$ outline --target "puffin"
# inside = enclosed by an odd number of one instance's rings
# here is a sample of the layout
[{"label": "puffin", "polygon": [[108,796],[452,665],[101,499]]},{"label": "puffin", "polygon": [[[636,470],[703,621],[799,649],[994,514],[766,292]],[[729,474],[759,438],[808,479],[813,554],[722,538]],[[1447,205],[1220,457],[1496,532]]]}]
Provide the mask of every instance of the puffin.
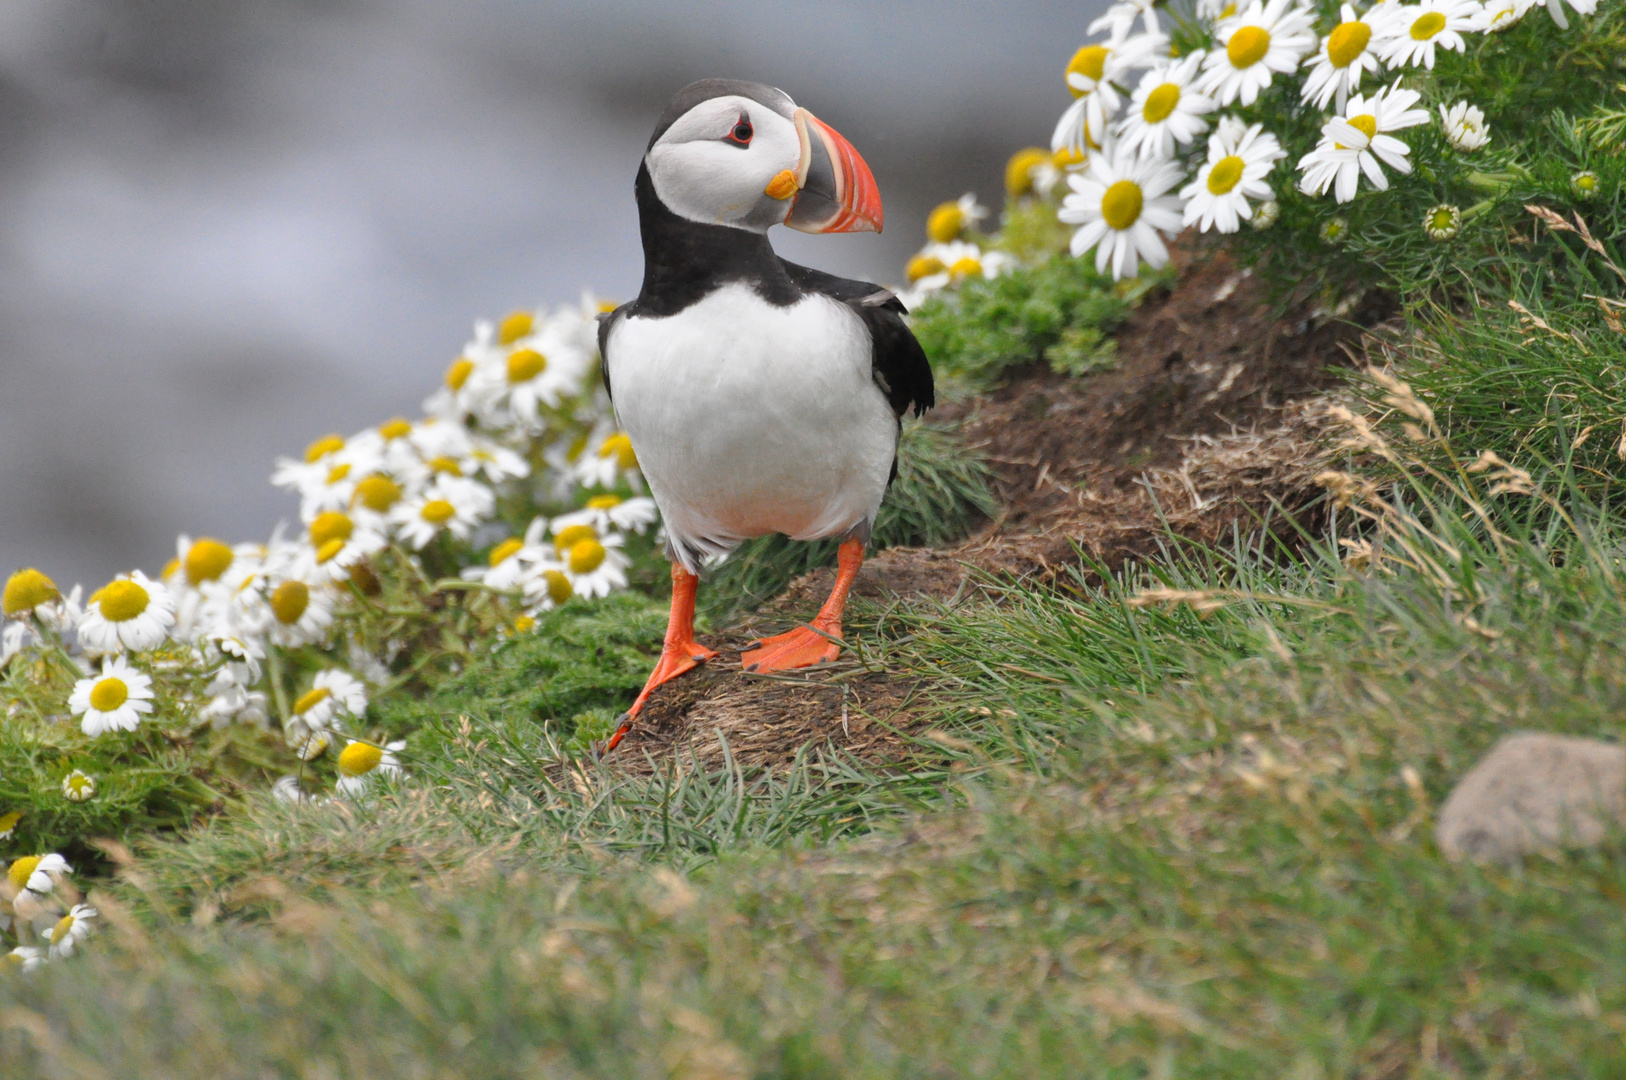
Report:
[{"label": "puffin", "polygon": [[663,520],[673,588],[669,620],[658,662],[603,751],[617,747],[654,689],[719,655],[694,638],[694,609],[700,572],[749,538],[778,533],[799,541],[839,538],[838,567],[831,595],[811,622],[752,643],[741,659],[745,671],[767,673],[831,662],[839,655],[845,602],[862,563],[882,498],[894,476],[902,416],[922,413],[934,404],[933,375],[926,355],[904,320],[907,310],[892,290],[788,262],[775,254],[767,234],[777,224],[811,234],[881,231],[884,213],[875,177],[852,143],[780,90],[746,80],[708,79],[688,84],[671,99],[648,141],[634,185],[645,266],[638,296],[600,318],[598,333],[604,385]]}]

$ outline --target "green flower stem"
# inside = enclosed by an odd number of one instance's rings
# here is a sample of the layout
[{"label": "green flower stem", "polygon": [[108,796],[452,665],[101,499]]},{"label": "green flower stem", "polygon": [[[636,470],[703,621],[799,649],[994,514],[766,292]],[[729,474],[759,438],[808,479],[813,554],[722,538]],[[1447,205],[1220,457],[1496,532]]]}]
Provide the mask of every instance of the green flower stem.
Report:
[{"label": "green flower stem", "polygon": [[282,666],[279,648],[273,644],[267,644],[268,676],[281,724],[285,729],[290,719],[290,709],[282,672]]}]

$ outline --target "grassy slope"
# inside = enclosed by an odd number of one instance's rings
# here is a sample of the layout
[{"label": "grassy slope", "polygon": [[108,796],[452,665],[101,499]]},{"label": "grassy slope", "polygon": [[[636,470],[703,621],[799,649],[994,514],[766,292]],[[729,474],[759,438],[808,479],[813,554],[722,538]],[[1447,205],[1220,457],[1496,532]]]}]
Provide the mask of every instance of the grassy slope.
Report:
[{"label": "grassy slope", "polygon": [[[1166,583],[1300,597],[1292,606],[1250,599],[1209,614],[1126,606],[1122,587],[1083,595],[1015,594],[1008,605],[906,611],[868,638],[890,661],[941,679],[949,775],[870,777],[840,762],[771,782],[719,776],[618,782],[589,770],[554,786],[543,779],[544,754],[482,717],[448,731],[449,762],[430,785],[366,810],[271,806],[146,856],[111,912],[124,928],[82,958],[0,991],[27,1009],[3,1037],[10,1053],[44,1075],[256,1076],[552,1075],[665,1076],[1619,1075],[1626,1027],[1626,867],[1600,854],[1533,860],[1509,871],[1444,863],[1429,841],[1430,811],[1456,774],[1502,732],[1525,727],[1618,734],[1626,701],[1625,600],[1578,561],[1568,572],[1518,553],[1479,572],[1481,632],[1464,629],[1414,576],[1366,580],[1259,561],[1170,560]],[[908,816],[861,839],[824,843],[902,807]]]}]

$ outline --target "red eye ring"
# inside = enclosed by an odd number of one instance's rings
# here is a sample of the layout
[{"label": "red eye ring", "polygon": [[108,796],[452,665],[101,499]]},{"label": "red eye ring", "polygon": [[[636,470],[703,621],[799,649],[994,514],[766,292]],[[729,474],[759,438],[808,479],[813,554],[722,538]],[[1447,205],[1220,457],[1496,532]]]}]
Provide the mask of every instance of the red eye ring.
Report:
[{"label": "red eye ring", "polygon": [[754,135],[754,130],[748,118],[742,114],[724,140],[740,147],[747,147]]}]

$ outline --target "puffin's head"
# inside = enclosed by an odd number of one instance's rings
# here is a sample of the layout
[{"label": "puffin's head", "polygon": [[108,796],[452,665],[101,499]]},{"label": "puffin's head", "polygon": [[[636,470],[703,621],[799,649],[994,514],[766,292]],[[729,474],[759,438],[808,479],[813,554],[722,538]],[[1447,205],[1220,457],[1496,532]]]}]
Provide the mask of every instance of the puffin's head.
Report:
[{"label": "puffin's head", "polygon": [[657,197],[670,211],[690,221],[734,227],[760,233],[780,223],[808,233],[882,231],[882,206],[876,182],[866,163],[847,140],[777,89],[744,81],[711,79],[691,83],[673,98],[652,135],[644,160]]}]

